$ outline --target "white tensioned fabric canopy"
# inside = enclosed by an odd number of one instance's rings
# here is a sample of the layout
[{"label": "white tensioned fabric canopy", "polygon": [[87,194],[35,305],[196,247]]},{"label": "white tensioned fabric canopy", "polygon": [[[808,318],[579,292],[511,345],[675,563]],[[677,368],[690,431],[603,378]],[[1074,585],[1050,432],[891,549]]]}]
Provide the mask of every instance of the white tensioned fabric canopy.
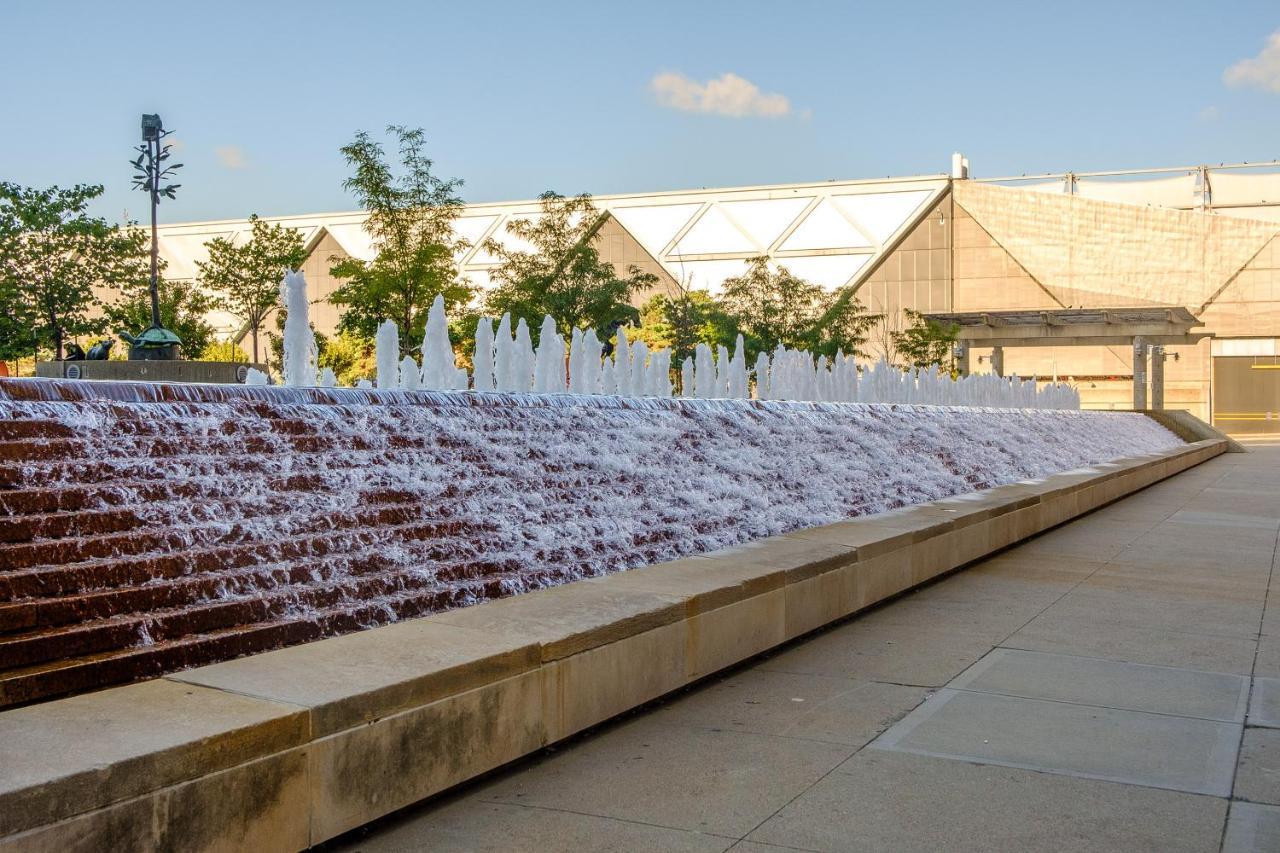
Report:
[{"label": "white tensioned fabric canopy", "polygon": [[[851,181],[594,197],[596,208],[611,215],[635,242],[674,279],[715,293],[726,278],[743,273],[747,261],[763,254],[806,279],[834,288],[858,282],[874,268],[876,259],[894,247],[946,192],[949,183],[943,175],[893,180]],[[536,220],[540,209],[537,201],[467,205],[455,223],[456,234],[468,244],[456,259],[462,271],[478,285],[485,286],[499,259],[485,247],[489,239],[516,250],[528,248],[508,232],[508,224],[516,219]],[[195,277],[194,258],[203,256],[203,243],[217,235],[240,240],[249,227],[245,220],[161,226],[160,252],[169,260],[172,278]],[[309,249],[328,233],[348,255],[368,261],[377,251],[363,226],[364,214],[352,212],[263,219],[301,230]]]}]

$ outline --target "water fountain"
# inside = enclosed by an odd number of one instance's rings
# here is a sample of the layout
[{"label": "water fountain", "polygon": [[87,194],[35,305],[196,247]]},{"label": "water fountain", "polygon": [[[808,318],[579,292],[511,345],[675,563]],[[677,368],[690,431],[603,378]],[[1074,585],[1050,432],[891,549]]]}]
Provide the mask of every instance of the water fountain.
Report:
[{"label": "water fountain", "polygon": [[285,387],[265,387],[268,378],[254,370],[243,387],[0,379],[0,706],[81,690],[706,551],[761,537],[1177,445],[1177,439],[1147,418],[1129,413],[1081,412],[1072,388],[986,375],[955,380],[937,369],[905,372],[883,362],[860,369],[841,352],[829,359],[782,348],[758,355],[749,373],[742,340],[716,354],[704,344],[681,367],[683,398],[671,399],[670,354],[620,333],[610,357],[594,330],[571,331],[568,345],[549,317],[542,322],[536,351],[525,320],[478,324],[471,381],[454,361],[442,299],[429,312],[420,368],[412,356],[401,358],[395,324],[382,324],[377,337],[377,389],[366,379],[355,389],[329,387],[333,371],[318,376],[301,274],[285,279]]}]

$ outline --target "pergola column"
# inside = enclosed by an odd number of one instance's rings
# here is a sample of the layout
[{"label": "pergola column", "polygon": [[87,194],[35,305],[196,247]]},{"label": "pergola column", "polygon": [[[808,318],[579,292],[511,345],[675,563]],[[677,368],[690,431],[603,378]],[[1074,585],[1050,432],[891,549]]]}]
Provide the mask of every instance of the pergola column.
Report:
[{"label": "pergola column", "polygon": [[1151,364],[1150,369],[1150,387],[1151,409],[1156,410],[1164,410],[1164,377],[1165,347],[1161,345],[1153,345],[1150,349]]},{"label": "pergola column", "polygon": [[1147,409],[1147,354],[1148,346],[1145,340],[1141,336],[1133,338],[1133,410],[1138,411],[1143,411]]}]

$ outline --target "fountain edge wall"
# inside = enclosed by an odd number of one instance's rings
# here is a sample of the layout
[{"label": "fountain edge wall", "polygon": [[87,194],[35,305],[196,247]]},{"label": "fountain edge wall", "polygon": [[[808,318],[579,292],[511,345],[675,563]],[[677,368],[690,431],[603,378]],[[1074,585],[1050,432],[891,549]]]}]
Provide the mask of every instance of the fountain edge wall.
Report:
[{"label": "fountain edge wall", "polygon": [[761,540],[718,552],[620,573],[170,675],[164,678],[0,713],[0,801],[0,850],[59,850],[76,843],[97,849],[156,849],[180,839],[190,849],[294,850],[317,844],[557,741],[1214,457],[1228,448],[1223,440],[1204,440],[1166,451]]}]

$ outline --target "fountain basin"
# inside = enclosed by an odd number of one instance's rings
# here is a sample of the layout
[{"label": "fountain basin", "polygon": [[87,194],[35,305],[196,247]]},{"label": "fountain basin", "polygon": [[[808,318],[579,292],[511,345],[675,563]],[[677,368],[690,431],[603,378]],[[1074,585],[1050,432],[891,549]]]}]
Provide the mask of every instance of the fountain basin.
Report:
[{"label": "fountain basin", "polygon": [[728,550],[607,576],[201,668],[146,682],[0,713],[0,841],[21,849],[155,849],[180,838],[193,849],[223,845],[265,851],[302,849],[453,786],[704,676],[990,552],[1223,453],[1225,441],[1206,440],[1100,465],[758,541]]},{"label": "fountain basin", "polygon": [[451,392],[416,392],[2,379],[0,399],[0,707],[134,680],[657,563],[1123,457],[1181,447],[1181,441],[1144,416],[1127,413]]}]

